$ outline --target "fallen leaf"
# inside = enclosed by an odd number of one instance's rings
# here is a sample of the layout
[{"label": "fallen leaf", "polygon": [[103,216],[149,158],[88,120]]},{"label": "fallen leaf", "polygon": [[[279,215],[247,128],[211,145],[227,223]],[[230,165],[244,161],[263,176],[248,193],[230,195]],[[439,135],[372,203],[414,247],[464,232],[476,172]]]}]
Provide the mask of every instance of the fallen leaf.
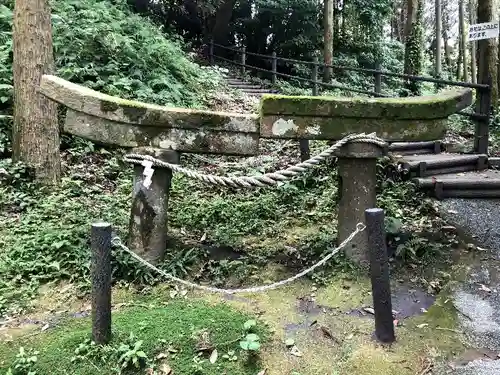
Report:
[{"label": "fallen leaf", "polygon": [[285,340],[285,345],[288,347],[292,347],[295,343],[294,339],[293,338],[289,338]]},{"label": "fallen leaf", "polygon": [[201,241],[202,243],[206,240],[207,234],[206,232],[205,232],[200,239],[200,243]]},{"label": "fallen leaf", "polygon": [[490,293],[488,292],[491,292],[491,289],[482,284],[481,285],[479,289],[480,290]]},{"label": "fallen leaf", "polygon": [[320,330],[321,330],[324,336],[330,339],[338,344],[340,344],[340,340],[335,337],[328,328],[324,326],[320,326]]},{"label": "fallen leaf", "polygon": [[420,329],[425,327],[429,325],[426,323],[421,324],[417,325],[417,329],[418,327]]},{"label": "fallen leaf", "polygon": [[448,213],[453,214],[457,214],[458,212],[459,211],[452,210],[448,210]]},{"label": "fallen leaf", "polygon": [[165,353],[159,353],[156,357],[156,359],[161,359],[166,358],[169,356]]},{"label": "fallen leaf", "polygon": [[365,307],[367,308],[363,308],[364,311],[373,315],[375,314],[374,309],[369,307]]},{"label": "fallen leaf", "polygon": [[213,364],[217,361],[218,357],[218,353],[217,349],[214,349],[211,354],[209,360],[211,364]]},{"label": "fallen leaf", "polygon": [[291,354],[294,356],[298,357],[302,357],[302,354],[299,349],[295,346],[293,346],[290,351],[290,355]]},{"label": "fallen leaf", "polygon": [[267,373],[267,369],[264,369],[260,371],[257,375],[266,375]]},{"label": "fallen leaf", "polygon": [[160,374],[164,375],[168,375],[172,374],[172,370],[168,364],[164,363],[163,362],[159,369],[160,373]]},{"label": "fallen leaf", "polygon": [[49,324],[45,324],[41,329],[42,332],[47,330],[50,326]]}]

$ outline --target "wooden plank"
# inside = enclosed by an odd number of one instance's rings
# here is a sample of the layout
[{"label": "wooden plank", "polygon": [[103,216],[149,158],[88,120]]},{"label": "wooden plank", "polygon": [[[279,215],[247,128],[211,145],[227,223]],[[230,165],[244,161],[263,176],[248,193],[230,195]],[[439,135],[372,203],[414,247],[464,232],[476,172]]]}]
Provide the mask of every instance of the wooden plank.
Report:
[{"label": "wooden plank", "polygon": [[123,147],[137,147],[148,146],[156,148],[186,152],[249,156],[258,154],[259,146],[259,133],[249,133],[221,131],[210,129],[199,129],[173,128],[141,125],[117,122],[93,116],[72,110],[68,110],[66,116],[64,127],[65,132],[91,140],[98,143]]},{"label": "wooden plank", "polygon": [[82,112],[97,117],[121,123],[128,124],[166,128],[198,129],[202,128],[223,131],[250,133],[259,133],[258,115],[247,114],[227,113],[179,108],[173,108],[127,100],[104,94],[51,75],[44,75],[41,80],[40,87],[40,92],[49,98],[75,111]]},{"label": "wooden plank", "polygon": [[299,138],[329,140],[338,140],[349,134],[362,133],[370,133],[375,132],[377,136],[388,141],[428,141],[442,138],[446,134],[447,119],[423,120],[390,120],[384,119],[311,117],[307,116],[301,117],[290,115],[268,115],[261,118],[261,137],[266,138],[271,138],[294,139]]},{"label": "wooden plank", "polygon": [[261,108],[260,112],[262,117],[269,115],[285,115],[301,117],[307,116],[320,117],[363,118],[392,120],[429,119],[439,119],[444,118],[465,108],[472,104],[472,89],[454,89],[435,95],[400,98],[352,98],[317,96],[297,96],[263,95],[261,102]]}]

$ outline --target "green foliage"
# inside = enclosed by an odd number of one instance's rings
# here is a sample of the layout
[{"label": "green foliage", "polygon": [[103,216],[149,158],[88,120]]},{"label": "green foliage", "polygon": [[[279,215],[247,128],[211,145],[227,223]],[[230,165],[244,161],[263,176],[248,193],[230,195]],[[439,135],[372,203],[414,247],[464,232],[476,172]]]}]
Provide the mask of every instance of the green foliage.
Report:
[{"label": "green foliage", "polygon": [[37,373],[34,369],[36,365],[38,357],[39,352],[31,350],[27,352],[24,347],[20,347],[18,352],[15,357],[15,359],[11,367],[7,370],[6,375],[36,375]]},{"label": "green foliage", "polygon": [[[424,4],[422,0],[418,0],[417,13],[415,21],[412,26],[410,33],[407,37],[405,48],[405,74],[418,75],[422,74],[424,54],[424,49],[423,38],[424,34],[423,25],[423,20]],[[416,81],[408,81],[406,85],[407,89],[414,95],[421,95],[421,90],[420,83]]]},{"label": "green foliage", "polygon": [[[202,68],[187,57],[183,50],[183,45],[178,38],[165,39],[161,29],[150,22],[130,12],[126,0],[103,1],[91,0],[54,0],[53,5],[53,39],[57,74],[63,78],[112,95],[165,105],[180,105],[188,107],[200,107],[205,105],[207,100],[205,95],[216,88],[220,81],[220,76],[209,68]],[[4,5],[0,5],[0,111],[3,102],[6,109],[12,105],[12,62],[11,58],[12,40],[11,33],[12,11]]]},{"label": "green foliage", "polygon": [[[75,374],[79,375],[120,374],[163,374],[162,369],[171,368],[173,374],[194,374],[194,364],[206,375],[217,375],[225,372],[235,375],[254,375],[257,371],[257,362],[247,362],[240,356],[235,355],[241,337],[243,324],[251,317],[221,304],[215,305],[193,300],[188,303],[183,299],[173,299],[166,305],[161,301],[149,300],[149,308],[128,308],[113,314],[113,337],[109,345],[98,345],[87,338],[91,323],[89,318],[67,320],[53,330],[46,331],[32,339],[25,339],[15,344],[0,343],[0,357],[9,364],[22,363],[14,357],[18,345],[28,345],[38,351],[37,359],[29,368],[37,374]],[[201,347],[198,336],[192,334],[200,330],[206,333],[204,344],[213,350],[207,351]],[[208,357],[214,349],[229,354],[209,362]],[[268,334],[263,327],[257,326],[259,341],[264,343]],[[27,371],[12,374],[27,375]],[[0,363],[0,374],[5,370]]]},{"label": "green foliage", "polygon": [[239,344],[242,349],[249,352],[255,352],[259,351],[260,347],[260,339],[258,335],[251,333],[245,336],[243,340],[241,340]]}]

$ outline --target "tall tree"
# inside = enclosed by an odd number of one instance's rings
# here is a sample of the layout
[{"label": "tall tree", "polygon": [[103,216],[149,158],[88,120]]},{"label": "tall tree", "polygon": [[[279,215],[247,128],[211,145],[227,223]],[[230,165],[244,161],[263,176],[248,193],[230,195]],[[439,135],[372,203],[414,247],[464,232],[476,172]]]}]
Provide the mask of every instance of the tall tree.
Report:
[{"label": "tall tree", "polygon": [[[470,52],[471,60],[471,82],[473,83],[477,83],[477,54],[476,41],[472,41],[471,43],[470,41],[470,48],[471,54]],[[469,20],[470,24],[475,24],[476,20],[476,13],[475,9],[476,5],[475,0],[469,0]]]},{"label": "tall tree", "polygon": [[[459,40],[460,44],[459,49],[462,60],[462,78],[464,81],[468,81],[468,67],[467,60],[466,35],[465,12],[464,4],[464,0],[459,0],[459,27],[460,31]],[[460,66],[460,61],[458,61],[456,66]],[[457,69],[457,73],[459,72]]]},{"label": "tall tree", "polygon": [[[478,83],[487,83],[490,77],[493,84],[492,85],[492,103],[496,106],[498,95],[497,72],[497,61],[498,57],[497,52],[497,42],[495,38],[483,40],[478,40]],[[494,8],[494,0],[478,0],[477,13],[477,23],[491,22],[497,17],[497,9]]]},{"label": "tall tree", "polygon": [[[324,63],[330,66],[333,62],[333,27],[334,13],[333,0],[324,0]],[[330,82],[332,74],[332,68],[325,67],[324,71],[323,82]]]},{"label": "tall tree", "polygon": [[441,55],[442,45],[441,41],[442,27],[442,23],[441,8],[442,10],[441,0],[435,0],[435,35],[436,39],[435,60],[435,76],[440,78],[442,71]]},{"label": "tall tree", "polygon": [[37,92],[42,74],[52,73],[54,64],[52,41],[51,16],[51,11],[48,0],[15,0],[13,31],[13,63],[14,97],[13,157],[17,161],[22,161],[34,168],[37,179],[46,183],[58,183],[60,176],[59,130],[57,119],[57,105]]},{"label": "tall tree", "polygon": [[451,47],[449,44],[450,38],[450,32],[452,27],[451,14],[452,10],[448,1],[449,0],[442,0],[442,33],[444,52],[445,62],[447,71],[451,71],[452,68]]},{"label": "tall tree", "polygon": [[[407,0],[407,21],[405,31],[405,52],[404,71],[406,74],[417,75],[421,74],[423,61],[423,29],[422,25],[423,17],[423,0]],[[407,81],[407,87],[414,95],[418,95],[420,91],[420,85],[415,81]]]},{"label": "tall tree", "polygon": [[215,19],[215,24],[212,31],[212,36],[215,42],[222,45],[226,45],[228,42],[230,26],[230,22],[233,14],[233,10],[235,5],[236,0],[222,0],[216,12]]}]

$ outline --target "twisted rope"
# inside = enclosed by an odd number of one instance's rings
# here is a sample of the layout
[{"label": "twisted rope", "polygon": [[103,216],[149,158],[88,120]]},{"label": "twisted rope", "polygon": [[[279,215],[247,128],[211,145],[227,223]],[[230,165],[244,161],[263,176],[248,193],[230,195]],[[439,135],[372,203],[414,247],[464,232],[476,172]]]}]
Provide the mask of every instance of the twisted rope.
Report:
[{"label": "twisted rope", "polygon": [[218,185],[236,187],[243,187],[247,188],[260,187],[275,186],[280,182],[286,181],[299,175],[316,166],[333,155],[333,153],[348,143],[364,143],[373,144],[382,147],[386,147],[387,143],[382,139],[376,137],[375,133],[369,134],[362,133],[347,136],[319,154],[305,161],[289,167],[283,170],[264,174],[260,176],[247,176],[233,177],[219,176],[211,174],[203,174],[177,165],[162,161],[149,155],[133,154],[129,154],[125,156],[124,161],[133,164],[141,164],[145,161],[150,161],[155,166],[167,168],[203,182]]},{"label": "twisted rope", "polygon": [[112,240],[113,245],[120,247],[124,251],[131,255],[137,261],[154,271],[165,277],[190,288],[197,289],[214,293],[229,294],[254,293],[267,291],[290,283],[300,278],[313,271],[324,264],[334,256],[341,250],[358,234],[366,229],[366,226],[362,223],[358,223],[355,230],[337,247],[319,261],[312,266],[289,278],[267,285],[246,288],[234,289],[224,289],[208,286],[201,285],[178,278],[158,268],[142,258],[122,243],[119,237],[114,237]]}]

